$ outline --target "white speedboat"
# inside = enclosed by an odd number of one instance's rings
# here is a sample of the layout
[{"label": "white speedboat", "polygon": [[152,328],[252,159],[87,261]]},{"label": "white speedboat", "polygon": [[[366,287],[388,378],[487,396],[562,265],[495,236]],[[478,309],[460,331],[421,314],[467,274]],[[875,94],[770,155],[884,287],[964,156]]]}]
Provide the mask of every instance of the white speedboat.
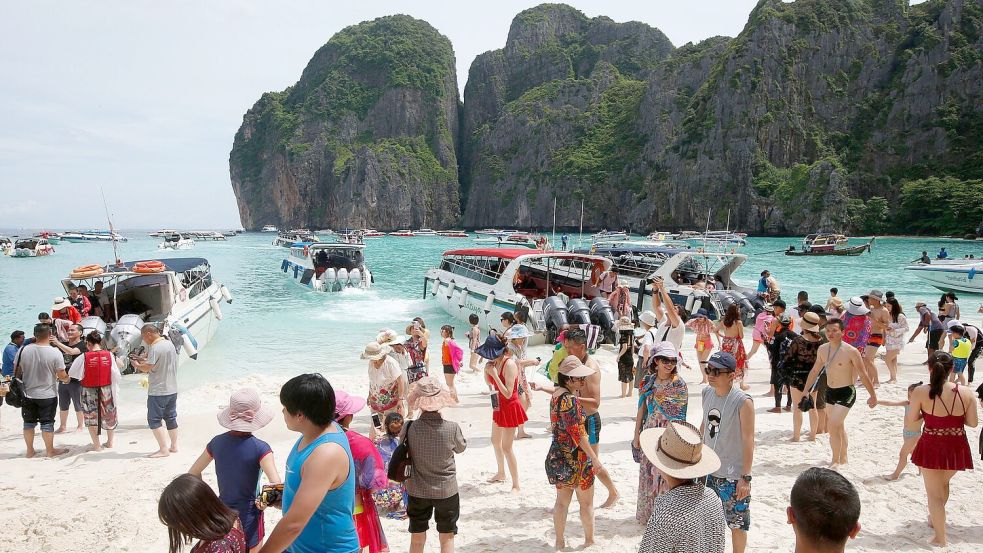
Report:
[{"label": "white speedboat", "polygon": [[276,226],[272,225],[266,225],[262,227],[261,232],[278,232],[278,228]]},{"label": "white speedboat", "polygon": [[276,237],[273,239],[272,244],[276,246],[286,247],[290,247],[292,244],[300,242],[318,242],[319,240],[317,236],[309,230],[305,229],[294,229],[287,231],[279,231]]},{"label": "white speedboat", "polygon": [[161,238],[167,235],[173,234],[179,231],[172,229],[162,229],[154,232],[148,233],[148,236],[157,238]]},{"label": "white speedboat", "polygon": [[437,232],[432,229],[426,228],[422,228],[414,231],[414,236],[437,236]]},{"label": "white speedboat", "polygon": [[111,346],[118,349],[117,354],[129,369],[128,354],[141,346],[140,330],[145,323],[155,323],[179,351],[179,363],[198,358],[197,354],[213,337],[223,316],[220,305],[221,300],[231,303],[232,297],[228,289],[213,279],[209,262],[202,258],[170,258],[127,262],[114,266],[89,265],[76,268],[62,283],[66,292],[73,286],[84,284],[91,290],[95,289],[95,281],[102,281],[105,285],[100,299],[103,309],[103,317],[92,316],[84,318],[81,323],[86,333],[97,330],[106,334]]},{"label": "white speedboat", "polygon": [[390,236],[403,237],[413,237],[417,235],[413,231],[406,229],[402,229],[395,232],[388,233]]},{"label": "white speedboat", "polygon": [[195,245],[195,240],[189,236],[178,233],[174,233],[163,236],[163,241],[158,246],[158,250],[183,250],[192,249]]},{"label": "white speedboat", "polygon": [[602,231],[593,235],[592,238],[593,243],[599,243],[617,241],[624,241],[629,239],[629,234],[624,231],[612,231],[602,230]]},{"label": "white speedboat", "polygon": [[727,231],[709,231],[704,233],[699,233],[687,232],[681,233],[678,239],[688,242],[696,246],[731,247],[747,246],[746,238],[746,234]]},{"label": "white speedboat", "polygon": [[370,239],[381,238],[385,236],[385,233],[379,231],[374,229],[362,229],[362,235],[364,239]]},{"label": "white speedboat", "polygon": [[983,260],[961,259],[962,263],[939,262],[935,260],[930,264],[917,264],[904,267],[905,271],[912,271],[915,276],[928,282],[933,286],[945,292],[958,292],[976,294],[983,294]]},{"label": "white speedboat", "polygon": [[13,244],[13,249],[10,255],[13,257],[37,257],[46,256],[54,253],[56,249],[44,238],[32,237],[30,238],[19,239]]},{"label": "white speedboat", "polygon": [[[527,249],[479,248],[452,250],[444,252],[440,266],[427,271],[424,280],[424,297],[432,297],[452,316],[466,323],[472,313],[478,316],[482,327],[498,326],[502,313],[528,310],[527,327],[534,332],[532,343],[541,343],[545,340],[552,340],[565,324],[598,324],[606,330],[614,324],[609,307],[594,282],[595,276],[611,267],[611,261],[599,256],[561,252],[533,252]],[[571,299],[567,305],[556,295],[558,291]],[[603,321],[595,320],[604,312]]]},{"label": "white speedboat", "polygon": [[719,319],[729,305],[737,303],[741,311],[741,317],[745,324],[751,324],[764,305],[753,289],[738,286],[733,279],[733,274],[748,260],[745,254],[706,251],[658,246],[623,244],[599,244],[588,249],[575,251],[599,255],[611,260],[619,278],[627,282],[637,309],[641,311],[651,307],[651,279],[661,277],[666,284],[667,292],[675,304],[683,306],[690,314],[701,308],[706,309],[709,319]]},{"label": "white speedboat", "polygon": [[127,242],[127,238],[113,231],[99,230],[88,230],[84,231],[76,231],[61,233],[62,240],[72,243],[91,242]]},{"label": "white speedboat", "polygon": [[185,234],[189,237],[199,241],[226,241],[228,237],[226,234],[216,231],[191,231]]},{"label": "white speedboat", "polygon": [[469,236],[466,231],[460,230],[445,230],[443,231],[437,231],[437,235],[444,237],[457,238],[468,238]]},{"label": "white speedboat", "polygon": [[495,245],[499,247],[512,248],[522,248],[546,250],[549,246],[546,238],[542,236],[535,236],[523,233],[518,233],[507,236],[485,237],[475,239],[476,244]]},{"label": "white speedboat", "polygon": [[289,254],[281,263],[281,271],[303,285],[322,292],[338,292],[349,288],[364,289],[371,288],[372,276],[365,264],[364,255],[365,245],[360,243],[315,243],[297,243],[291,246]]}]

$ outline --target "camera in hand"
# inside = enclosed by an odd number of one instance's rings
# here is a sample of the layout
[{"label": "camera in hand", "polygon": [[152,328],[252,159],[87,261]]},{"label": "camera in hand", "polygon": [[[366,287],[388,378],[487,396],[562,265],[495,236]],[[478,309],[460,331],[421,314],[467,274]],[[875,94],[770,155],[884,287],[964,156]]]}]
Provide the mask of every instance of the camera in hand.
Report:
[{"label": "camera in hand", "polygon": [[265,506],[275,505],[281,502],[284,488],[284,484],[264,484],[261,490],[261,492],[258,498],[259,502]]}]

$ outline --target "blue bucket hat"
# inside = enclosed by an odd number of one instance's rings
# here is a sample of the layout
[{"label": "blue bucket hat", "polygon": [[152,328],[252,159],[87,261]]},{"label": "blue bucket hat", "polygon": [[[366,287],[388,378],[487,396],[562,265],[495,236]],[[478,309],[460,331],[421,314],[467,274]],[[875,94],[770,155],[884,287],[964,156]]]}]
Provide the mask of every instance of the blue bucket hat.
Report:
[{"label": "blue bucket hat", "polygon": [[729,372],[735,372],[737,367],[737,362],[734,356],[730,352],[715,352],[708,360],[708,366]]},{"label": "blue bucket hat", "polygon": [[700,308],[694,313],[693,318],[708,318],[708,314],[707,310],[703,308]]},{"label": "blue bucket hat", "polygon": [[508,329],[504,334],[506,339],[518,339],[527,338],[531,336],[531,334],[527,327],[523,324],[515,324]]},{"label": "blue bucket hat", "polygon": [[505,344],[499,339],[497,335],[489,335],[483,344],[476,348],[475,352],[481,357],[488,360],[493,360],[499,358],[504,352],[506,348]]}]

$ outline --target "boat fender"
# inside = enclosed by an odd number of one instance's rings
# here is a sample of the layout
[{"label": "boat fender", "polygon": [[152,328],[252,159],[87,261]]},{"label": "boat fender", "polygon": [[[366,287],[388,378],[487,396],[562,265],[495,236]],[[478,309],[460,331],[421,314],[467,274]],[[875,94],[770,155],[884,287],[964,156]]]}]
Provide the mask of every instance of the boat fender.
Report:
[{"label": "boat fender", "polygon": [[172,324],[173,329],[177,330],[182,337],[182,347],[187,354],[191,359],[196,360],[198,352],[198,342],[190,331],[182,325],[177,323]]},{"label": "boat fender", "polygon": [[344,268],[340,268],[337,272],[338,280],[342,288],[349,286],[349,275],[348,270]]},{"label": "boat fender", "polygon": [[431,296],[435,296],[437,293],[439,288],[442,283],[441,279],[439,277],[435,279],[434,280],[434,285],[431,291]]},{"label": "boat fender", "polygon": [[452,280],[448,283],[446,297],[449,301],[450,300],[455,290],[455,284],[454,280]]},{"label": "boat fender", "polygon": [[467,287],[463,287],[461,291],[460,299],[458,304],[459,308],[463,309],[464,306],[469,293]]},{"label": "boat fender", "polygon": [[293,268],[294,279],[298,278],[300,272],[300,268],[298,265],[294,265]]},{"label": "boat fender", "polygon": [[975,276],[976,272],[976,268],[975,267],[971,267],[968,272],[967,275],[967,279],[969,280],[973,280]]},{"label": "boat fender", "polygon": [[489,294],[485,303],[483,307],[484,313],[487,315],[491,310],[493,305],[495,292],[493,291],[489,293]]},{"label": "boat fender", "polygon": [[286,273],[288,269],[289,263],[286,259],[284,259],[281,264],[281,268],[282,272]]},{"label": "boat fender", "polygon": [[222,320],[223,316],[221,309],[218,302],[215,298],[209,298],[209,304],[217,320]]},{"label": "boat fender", "polygon": [[233,300],[231,293],[225,285],[221,285],[220,290],[223,298],[227,303],[231,304]]}]

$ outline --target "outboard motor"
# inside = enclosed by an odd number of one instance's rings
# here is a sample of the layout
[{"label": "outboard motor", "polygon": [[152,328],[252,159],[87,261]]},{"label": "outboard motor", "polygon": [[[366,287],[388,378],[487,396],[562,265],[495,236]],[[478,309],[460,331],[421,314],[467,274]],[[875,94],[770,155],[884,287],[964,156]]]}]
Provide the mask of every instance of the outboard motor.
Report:
[{"label": "outboard motor", "polygon": [[[114,325],[110,333],[110,337],[113,343],[118,349],[120,358],[126,359],[128,354],[138,348],[142,342],[141,330],[144,324],[143,320],[139,315],[133,314],[128,314],[121,317]],[[133,368],[128,366],[124,372],[127,373],[133,372]]]},{"label": "outboard motor", "polygon": [[614,329],[616,321],[614,313],[609,303],[605,298],[597,297],[591,300],[589,305],[591,322],[601,328],[604,333],[604,339],[610,343],[615,343],[615,334]]},{"label": "outboard motor", "polygon": [[721,318],[723,317],[730,305],[735,303],[735,299],[726,290],[716,291],[716,297],[719,308],[718,310]]},{"label": "outboard motor", "polygon": [[93,331],[96,331],[105,338],[106,337],[107,325],[99,316],[89,316],[82,319],[80,323],[83,328],[83,339]]},{"label": "outboard motor", "polygon": [[561,330],[567,322],[567,310],[566,306],[561,299],[555,296],[551,296],[543,300],[543,304],[542,313],[545,324],[548,343],[554,343]]},{"label": "outboard motor", "polygon": [[362,278],[361,272],[358,268],[350,270],[349,277],[352,286],[357,288],[360,287],[361,282]]},{"label": "outboard motor", "polygon": [[741,318],[745,326],[752,326],[754,325],[757,312],[754,305],[741,293],[735,291],[731,293],[739,307],[741,314]]},{"label": "outboard motor", "polygon": [[763,299],[758,296],[756,292],[748,291],[740,291],[740,292],[754,308],[756,314],[760,312],[764,307],[764,303]]},{"label": "outboard motor", "polygon": [[340,285],[339,290],[349,286],[349,276],[347,268],[341,268],[337,270],[338,281]]},{"label": "outboard motor", "polygon": [[590,309],[586,301],[580,298],[578,298],[569,300],[567,307],[568,311],[568,318],[567,322],[570,324],[591,324]]}]

